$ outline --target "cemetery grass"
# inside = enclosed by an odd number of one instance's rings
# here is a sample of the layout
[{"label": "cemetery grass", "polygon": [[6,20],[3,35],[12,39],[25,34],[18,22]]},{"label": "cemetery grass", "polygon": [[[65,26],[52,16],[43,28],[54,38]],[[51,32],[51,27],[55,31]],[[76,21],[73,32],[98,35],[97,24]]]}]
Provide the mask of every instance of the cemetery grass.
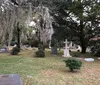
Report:
[{"label": "cemetery grass", "polygon": [[[83,63],[83,65],[80,71],[71,73],[67,67],[65,67],[65,63],[62,61],[66,59],[62,57],[62,52],[59,53],[61,54],[56,55],[52,55],[49,50],[47,51],[46,52],[46,57],[44,58],[35,58],[34,55],[35,50],[27,50],[25,51],[21,51],[18,56],[13,56],[8,53],[1,53],[0,56],[0,74],[19,74],[21,76],[23,83],[23,85],[99,85],[100,83],[100,60],[97,60],[93,62],[86,62],[82,61]],[[82,57],[92,57],[91,55],[85,54],[86,55],[82,55]],[[73,52],[72,54],[74,54]]]}]

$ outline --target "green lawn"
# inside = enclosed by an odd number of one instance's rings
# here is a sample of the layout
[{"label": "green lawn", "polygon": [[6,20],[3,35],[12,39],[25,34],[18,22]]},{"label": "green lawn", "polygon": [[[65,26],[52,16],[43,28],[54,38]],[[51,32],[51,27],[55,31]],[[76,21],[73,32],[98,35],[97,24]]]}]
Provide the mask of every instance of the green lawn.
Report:
[{"label": "green lawn", "polygon": [[[14,74],[16,73],[20,75],[22,79],[23,83],[23,85],[99,85],[100,83],[100,61],[98,60],[97,60],[94,62],[84,62],[83,60],[83,65],[80,71],[72,73],[67,70],[69,69],[65,67],[65,63],[62,61],[66,58],[63,58],[61,54],[57,55],[58,56],[51,55],[49,51],[46,52],[46,57],[44,58],[34,58],[34,51],[28,50],[27,51],[23,51],[17,56],[11,56],[8,52],[7,54],[1,53],[0,56],[0,74]],[[83,56],[86,57],[86,56],[89,57],[87,55],[82,55],[83,58]]]}]

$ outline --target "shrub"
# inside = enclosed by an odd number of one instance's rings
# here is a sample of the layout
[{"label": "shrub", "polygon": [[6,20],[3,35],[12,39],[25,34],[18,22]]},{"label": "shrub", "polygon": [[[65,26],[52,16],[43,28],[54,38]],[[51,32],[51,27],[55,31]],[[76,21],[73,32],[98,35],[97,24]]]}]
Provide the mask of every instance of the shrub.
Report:
[{"label": "shrub", "polygon": [[72,55],[75,57],[80,57],[80,54],[76,53]]},{"label": "shrub", "polygon": [[43,50],[39,50],[35,53],[35,57],[45,57],[45,52]]},{"label": "shrub", "polygon": [[66,63],[66,67],[69,67],[70,71],[73,72],[75,68],[76,69],[80,69],[81,65],[82,67],[82,62],[79,60],[74,58],[70,58],[66,60],[63,61]]},{"label": "shrub", "polygon": [[100,55],[100,48],[98,49],[97,49],[95,53],[94,54],[94,55],[99,57]]},{"label": "shrub", "polygon": [[44,45],[41,41],[38,46],[38,50],[44,51],[45,49]]},{"label": "shrub", "polygon": [[14,47],[11,52],[12,55],[17,55],[20,51],[20,49],[18,47]]},{"label": "shrub", "polygon": [[91,47],[91,52],[93,55],[98,57],[99,55],[100,57],[100,45],[96,45]]}]

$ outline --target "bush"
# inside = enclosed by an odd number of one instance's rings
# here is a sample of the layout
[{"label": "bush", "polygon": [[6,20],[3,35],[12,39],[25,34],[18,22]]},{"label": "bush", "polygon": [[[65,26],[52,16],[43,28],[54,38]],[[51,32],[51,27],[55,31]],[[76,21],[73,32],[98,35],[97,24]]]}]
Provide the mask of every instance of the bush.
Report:
[{"label": "bush", "polygon": [[73,54],[74,57],[80,57],[81,55],[77,53]]},{"label": "bush", "polygon": [[69,67],[70,71],[73,72],[75,68],[76,69],[80,69],[81,65],[82,67],[82,62],[79,60],[74,58],[70,58],[66,60],[63,61],[66,63],[66,67]]},{"label": "bush", "polygon": [[91,49],[91,53],[95,56],[99,57],[100,55],[100,45],[94,45],[96,46],[92,46]]},{"label": "bush", "polygon": [[14,47],[11,52],[11,55],[17,55],[20,51],[20,49],[18,47]]},{"label": "bush", "polygon": [[44,43],[39,43],[38,48],[38,50],[43,51],[45,50],[45,48],[43,44]]},{"label": "bush", "polygon": [[99,50],[98,48],[94,54],[95,56],[99,57],[100,55],[100,47]]},{"label": "bush", "polygon": [[35,57],[45,57],[45,52],[43,50],[39,50],[35,53]]}]

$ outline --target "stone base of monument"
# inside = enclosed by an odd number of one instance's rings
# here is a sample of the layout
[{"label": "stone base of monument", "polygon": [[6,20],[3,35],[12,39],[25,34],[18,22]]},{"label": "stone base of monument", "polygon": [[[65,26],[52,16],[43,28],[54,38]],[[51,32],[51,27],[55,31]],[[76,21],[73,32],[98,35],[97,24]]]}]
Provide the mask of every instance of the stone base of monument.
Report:
[{"label": "stone base of monument", "polygon": [[17,74],[2,74],[4,75],[0,75],[0,85],[22,85],[22,82],[20,76]]},{"label": "stone base of monument", "polygon": [[69,54],[69,50],[68,49],[64,49],[64,53],[63,57],[73,57]]},{"label": "stone base of monument", "polygon": [[70,55],[66,55],[68,56],[62,55],[64,57],[69,58],[73,56]]}]

